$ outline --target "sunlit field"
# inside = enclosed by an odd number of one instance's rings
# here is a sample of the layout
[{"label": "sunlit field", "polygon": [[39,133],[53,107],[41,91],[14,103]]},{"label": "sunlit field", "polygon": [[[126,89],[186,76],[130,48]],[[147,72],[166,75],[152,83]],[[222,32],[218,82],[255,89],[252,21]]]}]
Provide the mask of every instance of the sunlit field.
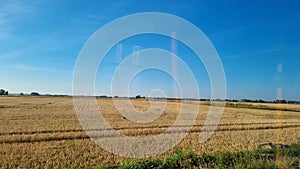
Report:
[{"label": "sunlit field", "polygon": [[[35,97],[0,97],[0,144],[1,148],[0,157],[0,168],[7,168],[17,167],[22,168],[33,168],[37,167],[44,168],[71,168],[92,167],[104,165],[113,166],[132,159],[115,155],[104,150],[97,145],[86,135],[78,121],[73,105],[72,97]],[[289,145],[300,142],[300,105],[292,104],[250,103],[226,103],[223,115],[217,128],[209,140],[202,144],[199,143],[199,135],[204,124],[209,109],[212,105],[208,102],[192,101],[193,100],[184,102],[188,104],[199,104],[199,110],[197,119],[190,133],[173,149],[161,155],[151,158],[165,158],[179,149],[185,151],[189,151],[200,155],[205,153],[232,152],[246,151],[256,149],[262,144],[270,142]],[[121,133],[131,137],[148,137],[162,133],[173,124],[180,110],[181,100],[168,100],[165,110],[159,118],[150,123],[146,123],[142,124],[134,123],[122,116],[115,107],[113,99],[107,98],[101,98],[97,100],[100,111],[112,127]],[[131,102],[137,110],[147,111],[151,105],[148,99],[132,99]],[[175,126],[179,133],[186,126]],[[165,100],[156,100],[156,102],[161,102]],[[124,108],[129,105],[123,104]],[[212,106],[219,106],[217,103]],[[122,102],[122,98],[117,100]]]}]

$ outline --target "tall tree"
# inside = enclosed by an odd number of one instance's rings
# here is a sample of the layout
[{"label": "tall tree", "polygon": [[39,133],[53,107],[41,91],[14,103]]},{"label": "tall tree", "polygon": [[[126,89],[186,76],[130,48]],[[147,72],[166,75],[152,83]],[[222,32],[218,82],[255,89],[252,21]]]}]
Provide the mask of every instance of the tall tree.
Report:
[{"label": "tall tree", "polygon": [[4,95],[5,94],[5,90],[1,89],[0,90],[0,95]]}]

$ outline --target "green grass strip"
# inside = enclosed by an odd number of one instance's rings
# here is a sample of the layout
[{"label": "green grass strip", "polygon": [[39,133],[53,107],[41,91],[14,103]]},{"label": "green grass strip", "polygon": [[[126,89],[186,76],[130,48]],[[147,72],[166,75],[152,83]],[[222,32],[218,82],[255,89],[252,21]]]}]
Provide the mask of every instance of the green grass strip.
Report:
[{"label": "green grass strip", "polygon": [[198,155],[192,152],[186,152],[178,150],[172,155],[164,159],[146,159],[135,161],[127,161],[122,163],[117,166],[107,166],[95,167],[98,168],[104,168],[131,169],[154,168],[159,169],[182,168],[210,168],[225,169],[229,168],[240,169],[253,169],[257,168],[274,169],[280,168],[299,169],[300,167],[300,143],[280,149],[273,148],[267,149],[257,149],[252,151],[234,152],[223,152],[215,154],[206,154]]}]

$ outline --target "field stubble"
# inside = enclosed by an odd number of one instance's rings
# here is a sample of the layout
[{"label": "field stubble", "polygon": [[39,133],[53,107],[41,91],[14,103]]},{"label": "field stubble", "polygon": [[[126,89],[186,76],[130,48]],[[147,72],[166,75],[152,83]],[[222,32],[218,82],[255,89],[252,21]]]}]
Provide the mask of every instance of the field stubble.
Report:
[{"label": "field stubble", "polygon": [[[81,167],[94,166],[106,164],[117,164],[124,160],[129,159],[109,153],[98,146],[85,134],[78,122],[71,97],[0,97],[0,142],[1,146],[0,163],[1,168],[13,167],[28,168],[40,167],[44,168]],[[252,103],[249,109],[249,103],[238,103],[243,105],[235,105],[236,103],[231,103],[224,109],[224,113],[216,130],[210,139],[201,145],[199,142],[199,134],[206,119],[210,104],[208,102],[188,101],[188,104],[200,104],[199,113],[190,133],[175,147],[185,150],[192,151],[198,154],[207,153],[214,153],[224,151],[236,151],[251,150],[257,148],[261,143],[270,142],[289,144],[300,142],[300,105],[274,104],[266,104]],[[99,109],[109,124],[120,133],[133,137],[147,137],[156,135],[164,132],[173,124],[180,110],[180,101],[168,101],[165,110],[159,118],[150,123],[141,124],[132,122],[123,117],[116,109],[112,99],[97,99]],[[144,111],[149,110],[150,104],[147,100],[141,99],[132,99],[131,102],[136,109]],[[183,132],[188,128],[190,124],[175,126],[174,132]],[[164,158],[175,151],[171,150],[161,155],[153,158]],[[124,109],[129,105],[123,104]]]}]

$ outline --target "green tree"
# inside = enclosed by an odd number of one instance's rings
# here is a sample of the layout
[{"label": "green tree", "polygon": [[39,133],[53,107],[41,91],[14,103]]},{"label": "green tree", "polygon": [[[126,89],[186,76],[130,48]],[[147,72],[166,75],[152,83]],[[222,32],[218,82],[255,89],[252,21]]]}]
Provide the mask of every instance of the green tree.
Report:
[{"label": "green tree", "polygon": [[37,92],[33,92],[29,95],[34,96],[38,96],[41,95]]},{"label": "green tree", "polygon": [[0,89],[0,95],[8,95],[8,91],[3,90],[5,89]]}]

